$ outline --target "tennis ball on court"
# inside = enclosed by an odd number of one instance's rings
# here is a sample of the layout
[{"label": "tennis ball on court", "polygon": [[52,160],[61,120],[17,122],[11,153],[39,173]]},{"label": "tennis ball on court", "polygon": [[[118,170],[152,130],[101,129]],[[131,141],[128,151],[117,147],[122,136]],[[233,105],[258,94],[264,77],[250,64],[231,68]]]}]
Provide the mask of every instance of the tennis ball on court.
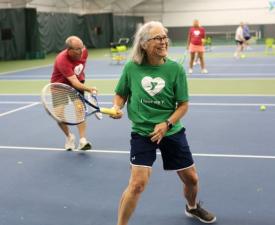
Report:
[{"label": "tennis ball on court", "polygon": [[242,59],[246,58],[246,57],[243,53],[241,56]]},{"label": "tennis ball on court", "polygon": [[261,111],[265,111],[266,110],[266,106],[265,105],[261,105],[260,108]]}]

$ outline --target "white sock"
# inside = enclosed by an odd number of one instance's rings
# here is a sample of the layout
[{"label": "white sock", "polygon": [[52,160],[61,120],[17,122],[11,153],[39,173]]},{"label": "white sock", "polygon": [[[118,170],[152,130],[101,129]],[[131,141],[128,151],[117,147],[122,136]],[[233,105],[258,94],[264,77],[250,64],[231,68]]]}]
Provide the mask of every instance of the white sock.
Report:
[{"label": "white sock", "polygon": [[194,205],[196,206],[190,206],[188,203],[187,205],[189,210],[196,209],[197,208],[197,204]]}]

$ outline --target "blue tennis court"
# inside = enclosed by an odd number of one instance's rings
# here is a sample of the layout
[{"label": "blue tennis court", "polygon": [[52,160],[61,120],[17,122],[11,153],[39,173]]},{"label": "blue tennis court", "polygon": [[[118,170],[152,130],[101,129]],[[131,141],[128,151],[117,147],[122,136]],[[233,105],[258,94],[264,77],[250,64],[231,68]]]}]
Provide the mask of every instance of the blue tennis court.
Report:
[{"label": "blue tennis court", "polygon": [[[39,94],[21,94],[8,93],[0,95],[0,121],[1,125],[0,146],[0,167],[2,182],[0,194],[0,225],[111,225],[115,224],[120,196],[128,181],[129,173],[129,142],[131,126],[126,113],[121,120],[114,120],[106,116],[101,122],[94,117],[88,118],[88,139],[92,142],[93,150],[84,152],[79,151],[67,152],[63,149],[65,139],[55,123],[42,107]],[[243,225],[274,224],[273,202],[275,198],[272,194],[275,187],[273,180],[275,155],[274,128],[275,99],[273,94],[263,94],[251,93],[221,94],[217,93],[191,94],[189,112],[183,120],[200,178],[200,191],[198,197],[208,209],[216,214],[218,224],[225,225],[239,224]],[[179,179],[173,172],[163,172],[160,155],[153,168],[153,174],[130,223],[132,225],[200,224],[200,222],[186,217],[184,213],[185,200],[183,196]],[[193,81],[203,81],[202,85],[217,81],[237,82],[263,81],[274,82],[274,57],[263,54],[264,46],[257,45],[254,49],[247,53],[247,57],[239,60],[233,59],[234,46],[215,46],[212,51],[206,54],[206,62],[209,73],[202,75],[198,68],[194,67],[194,74],[187,76],[191,85]],[[124,66],[110,64],[110,60],[107,56],[100,59],[89,60],[87,67],[87,81],[99,80],[117,80]],[[0,81],[48,81],[51,73],[52,65],[0,74]],[[112,93],[104,93],[99,96],[100,105],[109,107],[112,105]],[[179,60],[185,50],[181,47],[171,47],[170,57]],[[266,106],[266,110],[259,110],[262,105]],[[186,69],[188,60],[183,64]],[[77,134],[75,126],[72,131]]]}]

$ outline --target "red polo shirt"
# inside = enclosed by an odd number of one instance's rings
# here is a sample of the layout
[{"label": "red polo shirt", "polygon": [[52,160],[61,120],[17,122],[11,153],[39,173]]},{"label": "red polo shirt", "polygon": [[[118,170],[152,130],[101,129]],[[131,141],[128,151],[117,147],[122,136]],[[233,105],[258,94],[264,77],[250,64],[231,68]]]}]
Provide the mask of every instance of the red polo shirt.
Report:
[{"label": "red polo shirt", "polygon": [[78,60],[71,60],[66,49],[59,53],[56,58],[53,71],[51,78],[51,82],[53,83],[57,82],[64,83],[70,85],[70,83],[68,79],[67,78],[73,75],[76,75],[79,81],[81,81],[85,80],[85,76],[84,71],[88,55],[88,53],[87,48],[83,49],[81,58]]}]

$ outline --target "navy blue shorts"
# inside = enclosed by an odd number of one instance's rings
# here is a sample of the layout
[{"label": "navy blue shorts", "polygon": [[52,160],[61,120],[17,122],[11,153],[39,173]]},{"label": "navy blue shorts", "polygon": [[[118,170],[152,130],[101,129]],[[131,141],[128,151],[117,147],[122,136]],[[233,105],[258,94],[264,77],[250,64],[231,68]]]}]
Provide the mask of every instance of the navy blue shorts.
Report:
[{"label": "navy blue shorts", "polygon": [[131,135],[131,142],[130,161],[132,165],[146,166],[151,167],[156,159],[156,152],[158,148],[161,152],[163,163],[163,168],[166,170],[179,170],[187,168],[194,164],[193,158],[189,148],[185,133],[184,127],[181,131],[172,135],[163,138],[159,144],[156,144],[156,142],[152,142],[149,137],[142,136],[136,133],[132,132]]}]

